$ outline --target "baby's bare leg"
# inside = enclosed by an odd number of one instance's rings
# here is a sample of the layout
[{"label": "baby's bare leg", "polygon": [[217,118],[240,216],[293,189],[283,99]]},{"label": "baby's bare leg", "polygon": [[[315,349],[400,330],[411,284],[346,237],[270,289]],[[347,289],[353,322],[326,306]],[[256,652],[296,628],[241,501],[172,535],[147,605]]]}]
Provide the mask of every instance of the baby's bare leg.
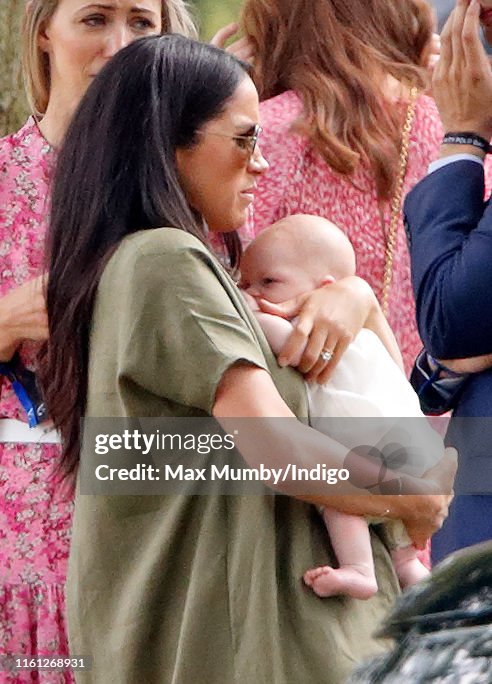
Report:
[{"label": "baby's bare leg", "polygon": [[412,542],[402,521],[397,519],[388,519],[381,527],[385,542],[390,551],[391,556],[395,570],[402,588],[404,588],[412,585],[429,575],[429,571],[421,562],[418,557],[416,549]]},{"label": "baby's bare leg", "polygon": [[416,548],[412,545],[402,548],[396,548],[391,550],[391,556],[401,587],[404,588],[414,584],[428,576],[430,572],[421,562],[418,557]]},{"label": "baby's bare leg", "polygon": [[319,596],[326,597],[344,594],[360,599],[367,599],[374,595],[378,590],[375,574],[368,524],[362,517],[344,514],[330,508],[324,508],[323,517],[340,567],[336,569],[326,566],[315,568],[307,571],[304,575],[304,581]]}]

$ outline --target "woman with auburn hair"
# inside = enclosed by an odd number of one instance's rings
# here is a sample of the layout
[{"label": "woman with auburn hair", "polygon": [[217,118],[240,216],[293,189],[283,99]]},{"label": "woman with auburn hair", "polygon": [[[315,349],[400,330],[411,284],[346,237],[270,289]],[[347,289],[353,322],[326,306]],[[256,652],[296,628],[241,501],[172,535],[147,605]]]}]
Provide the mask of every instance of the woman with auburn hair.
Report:
[{"label": "woman with auburn hair", "polygon": [[[46,413],[36,389],[33,372],[38,344],[47,336],[47,324],[41,278],[47,215],[47,196],[56,150],[74,111],[87,88],[101,68],[120,49],[137,38],[170,30],[195,35],[193,24],[182,0],[108,0],[98,5],[82,0],[31,0],[27,3],[23,31],[23,62],[26,87],[33,114],[19,131],[0,140],[0,546],[0,654],[37,655],[67,655],[68,649],[65,628],[64,589],[73,503],[71,494],[55,475],[61,457],[56,432],[46,432]],[[1,684],[40,681],[52,684],[73,681],[69,672],[18,672],[0,674]]]},{"label": "woman with auburn hair", "polygon": [[340,226],[350,238],[357,256],[358,274],[371,285],[384,309],[399,344],[408,373],[421,346],[416,325],[408,254],[400,210],[401,198],[426,172],[428,163],[435,158],[443,132],[434,102],[424,94],[428,80],[425,65],[430,52],[433,24],[430,8],[421,0],[301,0],[246,0],[241,22],[255,52],[254,79],[260,93],[265,155],[271,166],[259,183],[253,221],[246,229],[245,240],[285,215],[301,213],[320,214]]}]

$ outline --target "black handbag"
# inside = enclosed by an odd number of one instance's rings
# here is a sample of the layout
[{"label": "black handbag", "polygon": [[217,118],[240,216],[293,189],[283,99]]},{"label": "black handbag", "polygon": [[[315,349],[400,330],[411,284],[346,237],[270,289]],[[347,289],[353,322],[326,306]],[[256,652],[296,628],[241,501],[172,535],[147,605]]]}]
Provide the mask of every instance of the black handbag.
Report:
[{"label": "black handbag", "polygon": [[419,397],[422,411],[428,415],[441,415],[455,408],[461,393],[469,377],[469,373],[458,373],[450,370],[434,359],[426,350],[422,349],[418,355],[410,376],[410,382]]}]

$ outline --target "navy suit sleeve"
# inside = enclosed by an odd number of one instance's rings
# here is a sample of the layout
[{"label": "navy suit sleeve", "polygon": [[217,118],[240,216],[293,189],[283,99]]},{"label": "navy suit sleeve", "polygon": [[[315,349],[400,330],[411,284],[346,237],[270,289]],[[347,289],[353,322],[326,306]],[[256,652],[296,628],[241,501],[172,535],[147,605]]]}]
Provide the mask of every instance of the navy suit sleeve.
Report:
[{"label": "navy suit sleeve", "polygon": [[448,359],[463,358],[492,353],[492,205],[484,203],[484,171],[481,165],[472,161],[458,161],[440,168],[423,179],[408,195],[404,207],[405,220],[412,265],[412,281],[416,300],[417,318],[420,334],[428,351],[438,358]]}]

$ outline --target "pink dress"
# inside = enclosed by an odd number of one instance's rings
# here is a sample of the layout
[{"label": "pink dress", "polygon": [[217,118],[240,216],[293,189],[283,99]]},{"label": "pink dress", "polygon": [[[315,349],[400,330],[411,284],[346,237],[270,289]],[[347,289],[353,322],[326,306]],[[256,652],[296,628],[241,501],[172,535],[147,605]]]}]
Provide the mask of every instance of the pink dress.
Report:
[{"label": "pink dress", "polygon": [[[298,213],[317,214],[331,220],[346,232],[354,247],[357,258],[357,273],[369,282],[380,300],[381,295],[385,255],[385,235],[390,223],[390,207],[385,207],[383,229],[372,172],[366,168],[361,168],[350,179],[333,171],[320,156],[308,144],[305,138],[290,133],[291,123],[302,113],[302,104],[295,92],[289,91],[260,104],[261,121],[264,131],[260,140],[262,152],[271,166],[260,180],[254,206],[253,221],[245,229],[243,236],[245,243],[267,226],[286,215]],[[422,345],[416,327],[414,301],[410,278],[410,264],[403,224],[401,219],[394,254],[393,278],[390,295],[388,319],[402,352],[406,370],[410,371],[416,356]],[[429,163],[437,158],[443,130],[434,101],[425,95],[417,99],[404,187],[405,194],[426,174]]]},{"label": "pink dress", "polygon": [[[68,647],[65,626],[64,588],[72,514],[72,499],[66,488],[49,480],[59,461],[59,445],[0,443],[0,654],[33,655],[68,655]],[[44,240],[46,230],[48,183],[54,159],[54,151],[42,136],[32,117],[20,131],[0,140],[0,296],[42,272]],[[0,670],[0,684],[41,682],[45,684],[66,684],[74,681],[71,673],[41,671],[8,673]],[[25,421],[25,415],[8,381],[0,376],[0,418],[13,418]],[[25,365],[32,369],[36,344],[24,344],[20,351]]]}]

